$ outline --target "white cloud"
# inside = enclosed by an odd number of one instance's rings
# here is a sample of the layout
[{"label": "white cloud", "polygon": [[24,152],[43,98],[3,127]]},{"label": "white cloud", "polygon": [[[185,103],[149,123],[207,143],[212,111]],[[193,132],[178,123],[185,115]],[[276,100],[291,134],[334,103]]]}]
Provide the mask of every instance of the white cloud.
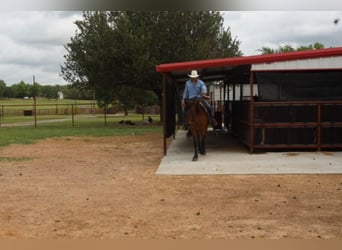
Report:
[{"label": "white cloud", "polygon": [[342,31],[342,23],[335,24],[334,21],[337,18],[342,19],[342,12],[320,12],[316,11],[314,12],[306,11],[302,12],[298,11],[279,11],[261,12],[257,11],[247,12],[242,12],[225,12],[225,25],[229,26],[233,36],[238,38],[242,42],[240,47],[244,55],[249,55],[260,54],[259,49],[264,46],[268,47],[277,48],[281,45],[289,44],[293,46],[307,45],[319,42],[325,45],[325,47],[331,47],[342,46],[342,36],[340,35]]},{"label": "white cloud", "polygon": [[[17,12],[0,12],[0,79],[5,81],[9,85],[23,81],[31,83],[34,74],[38,83],[45,85],[66,84],[60,76],[60,66],[64,61],[63,57],[66,52],[64,46],[74,36],[76,28],[75,21],[83,18],[81,12],[63,11],[58,12],[48,11],[19,11]],[[237,37],[242,42],[240,47],[244,55],[261,54],[258,50],[264,46],[268,47],[277,48],[281,45],[289,44],[293,46],[307,45],[319,42],[328,47],[342,46],[342,12],[326,11],[234,11],[225,13],[225,25],[230,26],[233,37]],[[333,24],[336,18],[340,19],[339,23]]]},{"label": "white cloud", "polygon": [[63,56],[66,52],[64,46],[74,34],[76,29],[74,21],[81,18],[81,12],[63,12],[41,11],[37,12],[25,11],[0,13],[0,79],[5,81],[8,86],[23,80],[29,84],[32,80],[34,74],[37,82],[44,85],[67,84],[59,75],[60,66],[63,62]]}]

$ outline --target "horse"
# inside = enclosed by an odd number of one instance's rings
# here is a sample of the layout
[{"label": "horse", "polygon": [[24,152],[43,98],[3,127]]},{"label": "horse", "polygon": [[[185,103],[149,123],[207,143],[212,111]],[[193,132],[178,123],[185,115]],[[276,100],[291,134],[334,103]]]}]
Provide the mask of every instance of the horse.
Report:
[{"label": "horse", "polygon": [[192,161],[198,161],[198,150],[201,155],[206,155],[206,150],[205,143],[209,121],[208,114],[205,107],[203,105],[200,98],[189,99],[185,101],[185,122],[189,129],[193,138],[194,155]]}]

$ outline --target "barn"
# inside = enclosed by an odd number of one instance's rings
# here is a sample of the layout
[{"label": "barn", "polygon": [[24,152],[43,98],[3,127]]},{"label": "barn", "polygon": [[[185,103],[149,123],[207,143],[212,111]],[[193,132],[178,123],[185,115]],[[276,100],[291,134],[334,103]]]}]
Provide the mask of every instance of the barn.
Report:
[{"label": "barn", "polygon": [[223,129],[236,138],[248,148],[250,153],[260,150],[332,150],[338,150],[342,148],[342,47],[262,55],[236,57],[161,64],[156,66],[156,71],[162,73],[163,95],[163,106],[164,154],[166,154],[166,139],[172,136],[183,121],[180,101],[185,81],[190,70],[195,69],[199,71],[201,78],[207,85],[215,86],[221,91],[212,100],[216,118],[220,121],[218,129]]}]

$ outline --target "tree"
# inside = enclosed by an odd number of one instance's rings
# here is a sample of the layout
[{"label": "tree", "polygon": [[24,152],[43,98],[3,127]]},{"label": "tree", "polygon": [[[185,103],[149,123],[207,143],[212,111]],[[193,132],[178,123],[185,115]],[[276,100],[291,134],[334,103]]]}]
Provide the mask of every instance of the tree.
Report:
[{"label": "tree", "polygon": [[31,90],[29,84],[26,84],[24,81],[20,81],[22,82],[12,85],[12,89],[13,89],[16,95],[14,96],[17,98],[23,98],[27,96],[31,96]]},{"label": "tree", "polygon": [[106,106],[111,99],[113,91],[113,80],[112,78],[114,73],[116,60],[113,56],[113,52],[116,48],[113,44],[112,30],[109,25],[107,13],[105,12],[98,11],[96,12],[83,12],[83,21],[75,21],[79,31],[65,47],[68,53],[65,56],[65,62],[63,66],[61,66],[61,73],[64,79],[76,86],[80,88],[87,88],[92,90],[98,98],[98,102],[103,102]]},{"label": "tree", "polygon": [[324,45],[320,43],[317,42],[313,44],[309,44],[308,46],[303,46],[303,45],[296,48],[295,48],[290,45],[279,46],[278,49],[274,49],[267,47],[262,47],[262,48],[258,50],[259,52],[260,50],[261,54],[267,54],[282,53],[296,51],[311,50],[320,49],[324,48]]},{"label": "tree", "polygon": [[320,43],[317,42],[312,45],[313,44],[311,44],[307,46],[303,46],[303,45],[298,47],[297,50],[297,51],[306,50],[311,50],[320,49],[324,48],[324,45]]},{"label": "tree", "polygon": [[229,29],[223,29],[223,18],[219,12],[207,11],[202,12],[166,11],[114,11],[112,12],[84,12],[83,20],[75,22],[79,30],[66,46],[65,64],[61,67],[61,76],[75,86],[93,89],[99,102],[107,104],[112,100],[112,96],[124,96],[119,94],[123,90],[122,85],[154,91],[161,101],[161,93],[160,74],[155,71],[155,65],[163,63],[188,60],[206,59],[216,57],[238,56],[242,54],[239,48],[240,41],[233,39]]},{"label": "tree", "polygon": [[92,95],[92,91],[87,89],[82,88],[82,89],[76,87],[72,85],[64,85],[66,86],[61,86],[60,89],[63,93],[65,98],[68,99],[76,99],[91,100],[93,96]]},{"label": "tree", "polygon": [[5,88],[4,95],[4,97],[9,98],[14,98],[16,97],[16,93],[15,91],[12,87],[8,86]]},{"label": "tree", "polygon": [[6,88],[6,83],[2,80],[0,80],[0,97],[4,97],[5,92]]},{"label": "tree", "polygon": [[122,63],[120,68],[123,72],[122,81],[129,79],[131,84],[146,89],[153,90],[158,96],[161,101],[161,93],[160,74],[155,71],[155,65],[163,63],[204,59],[219,57],[225,57],[243,55],[239,49],[240,41],[232,38],[229,28],[223,30],[223,19],[220,13],[208,11],[203,12],[177,11],[162,11],[148,12],[144,11],[132,12],[111,12],[111,17],[115,26],[115,36],[118,40],[116,42],[123,45],[119,59]]},{"label": "tree", "polygon": [[58,86],[54,86],[44,85],[46,86],[41,86],[40,90],[41,92],[41,96],[46,98],[49,99],[57,99],[58,95],[57,94],[58,90]]}]

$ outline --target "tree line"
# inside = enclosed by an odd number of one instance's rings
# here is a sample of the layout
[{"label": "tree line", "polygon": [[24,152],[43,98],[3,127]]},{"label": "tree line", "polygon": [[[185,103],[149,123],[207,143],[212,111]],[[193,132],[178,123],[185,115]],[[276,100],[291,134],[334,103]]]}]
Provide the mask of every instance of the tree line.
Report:
[{"label": "tree line", "polygon": [[265,46],[258,50],[262,54],[267,54],[282,53],[298,51],[310,50],[323,49],[324,47],[324,45],[322,43],[316,42],[313,44],[305,45],[301,45],[297,47],[294,47],[288,44],[281,46],[281,45],[277,48],[273,48],[267,47]]},{"label": "tree line", "polygon": [[84,99],[82,100],[92,99],[92,95],[91,91],[84,89],[75,88],[70,85],[42,85],[38,83],[32,84],[22,81],[7,87],[6,83],[2,80],[0,80],[0,98],[23,98],[28,97],[30,98],[35,96],[50,99],[58,99],[58,92],[61,91],[66,99]]}]

